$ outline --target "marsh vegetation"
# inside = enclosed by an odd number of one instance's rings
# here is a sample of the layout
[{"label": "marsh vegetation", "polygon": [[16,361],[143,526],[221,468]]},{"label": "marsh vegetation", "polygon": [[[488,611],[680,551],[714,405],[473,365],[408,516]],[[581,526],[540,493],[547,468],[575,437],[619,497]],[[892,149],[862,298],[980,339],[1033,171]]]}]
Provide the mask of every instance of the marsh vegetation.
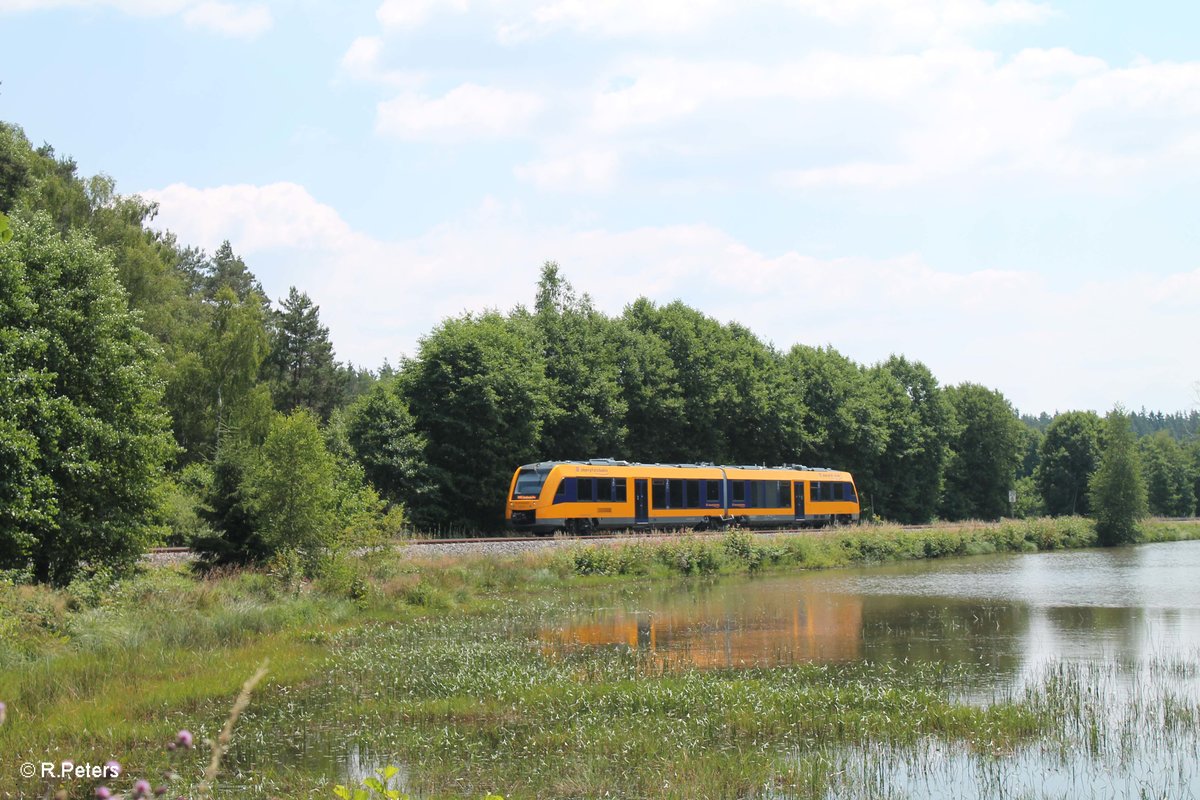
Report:
[{"label": "marsh vegetation", "polygon": [[[201,742],[216,735],[243,680],[268,656],[272,670],[241,717],[214,793],[218,797],[331,797],[333,787],[396,765],[395,785],[415,797],[751,797],[1087,797],[1099,781],[1116,796],[1139,796],[1143,787],[1187,787],[1198,748],[1196,643],[1186,638],[1195,598],[1163,577],[1200,558],[1194,543],[1108,551],[1033,552],[1086,542],[1086,523],[1046,523],[1018,535],[983,526],[911,532],[911,540],[867,529],[804,540],[683,539],[658,547],[636,542],[584,556],[581,548],[511,559],[418,561],[390,553],[333,560],[318,581],[297,581],[285,571],[236,571],[197,578],[178,569],[155,569],[103,588],[82,583],[65,590],[6,585],[0,591],[6,633],[0,645],[0,695],[8,704],[0,747],[18,760],[122,761],[130,778],[173,767],[181,777],[173,791],[194,791],[208,759],[203,747],[169,756],[160,745],[185,727]],[[1069,594],[1087,574],[1124,591],[1126,608],[1104,608],[1107,599]],[[1063,577],[1062,602],[1030,590],[1048,570]],[[0,793],[41,793],[46,787],[0,773]],[[1159,526],[1149,538],[1187,538],[1193,525]],[[924,556],[981,552],[977,558],[932,561]],[[67,785],[73,797],[91,796],[92,784]],[[627,569],[595,569],[609,558]]]}]

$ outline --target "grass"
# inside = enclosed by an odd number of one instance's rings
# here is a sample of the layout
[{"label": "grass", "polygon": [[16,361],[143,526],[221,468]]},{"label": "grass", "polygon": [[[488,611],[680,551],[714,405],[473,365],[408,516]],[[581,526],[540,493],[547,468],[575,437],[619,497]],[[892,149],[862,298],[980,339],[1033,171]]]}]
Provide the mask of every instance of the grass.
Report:
[{"label": "grass", "polygon": [[[412,558],[396,553],[334,558],[316,583],[267,572],[239,571],[198,578],[179,568],[156,568],[120,582],[100,576],[61,591],[0,582],[0,694],[9,716],[0,730],[0,750],[15,763],[25,760],[123,761],[130,777],[157,774],[173,763],[161,745],[182,728],[215,739],[241,683],[266,658],[273,667],[241,720],[215,796],[328,796],[349,749],[365,758],[368,773],[394,760],[404,767],[405,790],[423,797],[477,797],[492,791],[507,796],[819,797],[848,794],[844,777],[856,774],[859,789],[879,783],[856,765],[866,753],[877,769],[896,758],[917,766],[930,746],[962,753],[974,763],[1041,744],[1067,751],[1067,742],[1094,741],[1099,752],[1127,758],[1112,747],[1141,725],[1163,731],[1159,746],[1192,736],[1200,717],[1189,696],[1168,693],[1126,724],[1101,716],[1086,687],[1118,685],[1119,666],[1077,675],[1068,664],[1041,677],[1038,692],[977,704],[959,695],[969,676],[936,665],[801,665],[772,669],[702,671],[644,659],[625,649],[604,648],[568,653],[546,651],[535,634],[541,624],[591,604],[621,582],[841,566],[907,559],[1090,546],[1096,540],[1086,519],[949,525],[914,531],[887,526],[835,529],[808,536],[761,537],[744,534],[574,546],[507,558]],[[1150,521],[1142,529],[1146,542],[1200,537],[1200,524]],[[205,766],[204,753],[175,754],[174,767],[194,789]],[[1161,664],[1150,677],[1164,686],[1197,677],[1178,664]],[[1,769],[0,796],[42,791]],[[91,786],[74,785],[72,796],[87,796]]]}]

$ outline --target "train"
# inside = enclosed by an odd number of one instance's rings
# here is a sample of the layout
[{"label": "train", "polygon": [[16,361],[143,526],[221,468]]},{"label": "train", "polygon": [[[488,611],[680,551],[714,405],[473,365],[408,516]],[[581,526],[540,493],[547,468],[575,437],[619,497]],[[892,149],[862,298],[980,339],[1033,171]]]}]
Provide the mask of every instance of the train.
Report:
[{"label": "train", "polygon": [[549,461],[519,466],[511,478],[505,519],[510,529],[544,536],[559,532],[582,534],[602,530],[745,527],[811,527],[859,521],[861,505],[853,478],[849,472],[793,464],[778,466],[695,464],[646,464],[600,458],[583,461]]}]

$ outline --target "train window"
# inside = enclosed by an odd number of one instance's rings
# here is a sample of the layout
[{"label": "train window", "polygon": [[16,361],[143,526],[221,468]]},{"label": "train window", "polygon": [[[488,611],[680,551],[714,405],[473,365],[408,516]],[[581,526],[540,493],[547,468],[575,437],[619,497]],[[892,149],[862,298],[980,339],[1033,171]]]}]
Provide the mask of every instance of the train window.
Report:
[{"label": "train window", "polygon": [[765,506],[765,485],[763,481],[748,481],[747,507],[751,507],[760,508]]},{"label": "train window", "polygon": [[581,502],[592,502],[594,499],[594,479],[582,478],[578,480],[578,494],[577,499]]},{"label": "train window", "polygon": [[721,488],[721,483],[716,480],[708,480],[705,494],[707,503],[712,504],[712,503],[721,504],[720,492]]},{"label": "train window", "polygon": [[821,491],[822,483],[818,481],[810,482],[810,501],[816,502],[822,500]]},{"label": "train window", "polygon": [[512,499],[516,499],[520,496],[535,498],[539,496],[544,483],[549,473],[531,469],[521,469],[518,473]]},{"label": "train window", "polygon": [[684,507],[684,481],[679,479],[668,480],[668,485],[669,507],[675,509]]},{"label": "train window", "polygon": [[611,502],[613,498],[613,483],[612,479],[596,479],[596,496],[595,498],[597,502]]},{"label": "train window", "polygon": [[666,487],[666,479],[656,478],[652,480],[652,507],[656,509],[662,509],[667,508]]},{"label": "train window", "polygon": [[700,482],[695,480],[688,480],[686,483],[686,506],[689,508],[695,508],[702,507],[700,500]]},{"label": "train window", "polygon": [[560,484],[554,498],[554,503],[574,502],[576,498],[577,488],[577,478],[564,478]]},{"label": "train window", "polygon": [[619,478],[614,481],[615,487],[613,500],[616,502],[626,502],[627,498],[627,480],[623,478]]},{"label": "train window", "polygon": [[787,481],[776,481],[779,507],[784,508],[789,508],[792,506],[791,487],[791,482]]},{"label": "train window", "polygon": [[746,499],[746,481],[729,481],[730,498],[730,502],[745,505]]},{"label": "train window", "polygon": [[780,508],[779,493],[778,481],[763,481],[764,507],[773,508]]},{"label": "train window", "polygon": [[848,482],[842,484],[843,488],[844,500],[852,502],[857,502],[858,500],[854,485]]}]

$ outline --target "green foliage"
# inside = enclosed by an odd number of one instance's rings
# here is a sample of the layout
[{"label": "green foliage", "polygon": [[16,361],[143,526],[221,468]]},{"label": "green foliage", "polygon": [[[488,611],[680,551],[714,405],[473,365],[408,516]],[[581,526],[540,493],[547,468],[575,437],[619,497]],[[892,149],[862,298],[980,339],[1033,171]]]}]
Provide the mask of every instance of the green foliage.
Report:
[{"label": "green foliage", "polygon": [[643,575],[648,573],[650,561],[646,548],[635,545],[626,545],[618,547],[581,547],[571,552],[572,570],[575,574],[607,576],[616,575]]},{"label": "green foliage", "polygon": [[314,553],[334,543],[336,539],[338,498],[335,485],[336,462],[326,449],[316,418],[308,411],[303,409],[286,416],[278,416],[272,423],[261,451],[248,463],[241,489],[247,507],[253,516],[257,530],[268,550],[272,552],[290,548]]},{"label": "green foliage", "polygon": [[1017,496],[1016,502],[1013,509],[1013,516],[1019,519],[1025,519],[1043,516],[1045,512],[1044,506],[1033,476],[1025,476],[1017,479],[1014,486]]},{"label": "green foliage", "polygon": [[673,571],[685,575],[712,575],[719,571],[723,562],[720,546],[710,541],[689,536],[685,536],[680,539],[666,542],[657,548],[655,554],[659,562]]},{"label": "green foliage", "polygon": [[415,421],[399,391],[398,382],[395,378],[379,382],[347,409],[344,421],[345,439],[353,455],[362,466],[367,480],[390,502],[418,506],[429,490],[424,472],[424,456],[425,440],[417,433]]},{"label": "green foliage", "polygon": [[677,301],[660,308],[643,298],[630,305],[623,316],[636,348],[632,380],[648,377],[658,392],[647,397],[644,386],[627,386],[629,440],[633,458],[640,460],[778,463],[792,460],[804,442],[802,402],[793,390],[779,354],[759,341],[748,329],[735,323],[725,325]]},{"label": "green foliage", "polygon": [[157,488],[165,461],[172,453],[166,418],[161,409],[162,388],[154,373],[156,351],[150,338],[136,326],[109,259],[85,236],[74,231],[61,238],[46,215],[14,218],[16,236],[0,252],[0,420],[0,567],[19,566],[31,559],[37,580],[66,585],[83,562],[122,568],[132,565],[156,535]]},{"label": "green foliage", "polygon": [[947,465],[944,494],[941,503],[941,515],[947,519],[996,519],[1009,514],[1008,492],[1013,488],[1015,473],[1021,461],[1024,425],[1019,421],[1013,408],[1000,392],[975,384],[966,383],[945,389],[945,395],[953,409],[957,425],[950,443],[951,456]]},{"label": "green foliage", "polygon": [[211,494],[213,477],[212,469],[208,464],[196,463],[188,465],[176,475],[165,480],[162,487],[163,522],[167,532],[166,543],[175,546],[188,546],[194,541],[213,535],[212,529],[202,516],[201,509],[205,499]]},{"label": "green foliage", "polygon": [[542,453],[553,459],[582,459],[599,455],[625,452],[627,403],[620,384],[619,334],[614,323],[595,310],[588,296],[578,297],[552,261],[543,265],[537,292],[533,320],[540,333],[551,407],[541,433]]},{"label": "green foliage", "polygon": [[1103,445],[1097,469],[1089,481],[1089,499],[1100,543],[1107,546],[1136,541],[1137,535],[1137,521],[1146,513],[1146,486],[1140,468],[1138,450],[1128,418],[1120,408],[1110,411],[1105,420],[1103,432]]},{"label": "green foliage", "polygon": [[1195,512],[1196,498],[1193,487],[1194,481],[1189,461],[1184,449],[1166,430],[1160,430],[1154,434],[1143,438],[1139,442],[1141,459],[1147,490],[1148,511],[1155,515],[1176,517],[1191,516]]},{"label": "green foliage", "polygon": [[1047,426],[1041,445],[1039,464],[1034,473],[1034,478],[1043,499],[1046,513],[1053,515],[1087,514],[1089,510],[1088,482],[1097,465],[1100,451],[1100,435],[1101,421],[1094,412],[1075,411],[1059,415]]},{"label": "green foliage", "polygon": [[923,364],[898,356],[893,356],[870,371],[871,378],[882,399],[883,414],[888,435],[887,445],[871,471],[871,481],[863,491],[871,500],[873,512],[883,518],[907,524],[924,522],[932,518],[941,497],[945,466],[949,453],[948,444],[954,435],[955,423],[953,410],[930,370]]},{"label": "green foliage", "polygon": [[525,314],[506,318],[492,312],[477,316],[469,315],[446,321],[421,342],[417,358],[405,368],[401,378],[417,432],[427,443],[424,450],[433,489],[423,504],[411,510],[418,523],[427,526],[459,526],[488,530],[501,527],[505,495],[515,465],[537,459],[542,426],[551,406],[537,328]]},{"label": "green foliage", "polygon": [[1193,493],[1197,500],[1197,504],[1192,513],[1195,515],[1200,515],[1200,437],[1190,442],[1187,449],[1187,455],[1189,463],[1189,468],[1192,484]]},{"label": "green foliage", "polygon": [[12,241],[13,233],[8,217],[4,214],[0,212],[0,245]]},{"label": "green foliage", "polygon": [[786,355],[784,366],[805,409],[804,425],[807,445],[798,451],[799,461],[806,464],[834,467],[852,472],[864,497],[864,506],[869,505],[868,499],[875,493],[874,470],[888,446],[889,434],[882,393],[866,371],[831,347],[817,349],[796,344]]},{"label": "green foliage", "polygon": [[287,298],[282,301],[282,309],[272,315],[272,340],[270,354],[263,367],[271,386],[277,409],[286,412],[305,407],[324,419],[328,419],[336,404],[341,400],[345,377],[334,360],[333,348],[328,336],[329,331],[319,321],[319,307],[313,304],[307,294],[291,287]]},{"label": "green foliage", "polygon": [[[396,766],[388,766],[378,770],[374,774],[363,779],[359,787],[351,787],[339,784],[333,788],[334,797],[340,800],[410,800],[410,795],[403,793],[399,789],[391,788],[393,779],[399,775],[400,771]],[[481,800],[504,800],[503,796],[488,793]]]}]

